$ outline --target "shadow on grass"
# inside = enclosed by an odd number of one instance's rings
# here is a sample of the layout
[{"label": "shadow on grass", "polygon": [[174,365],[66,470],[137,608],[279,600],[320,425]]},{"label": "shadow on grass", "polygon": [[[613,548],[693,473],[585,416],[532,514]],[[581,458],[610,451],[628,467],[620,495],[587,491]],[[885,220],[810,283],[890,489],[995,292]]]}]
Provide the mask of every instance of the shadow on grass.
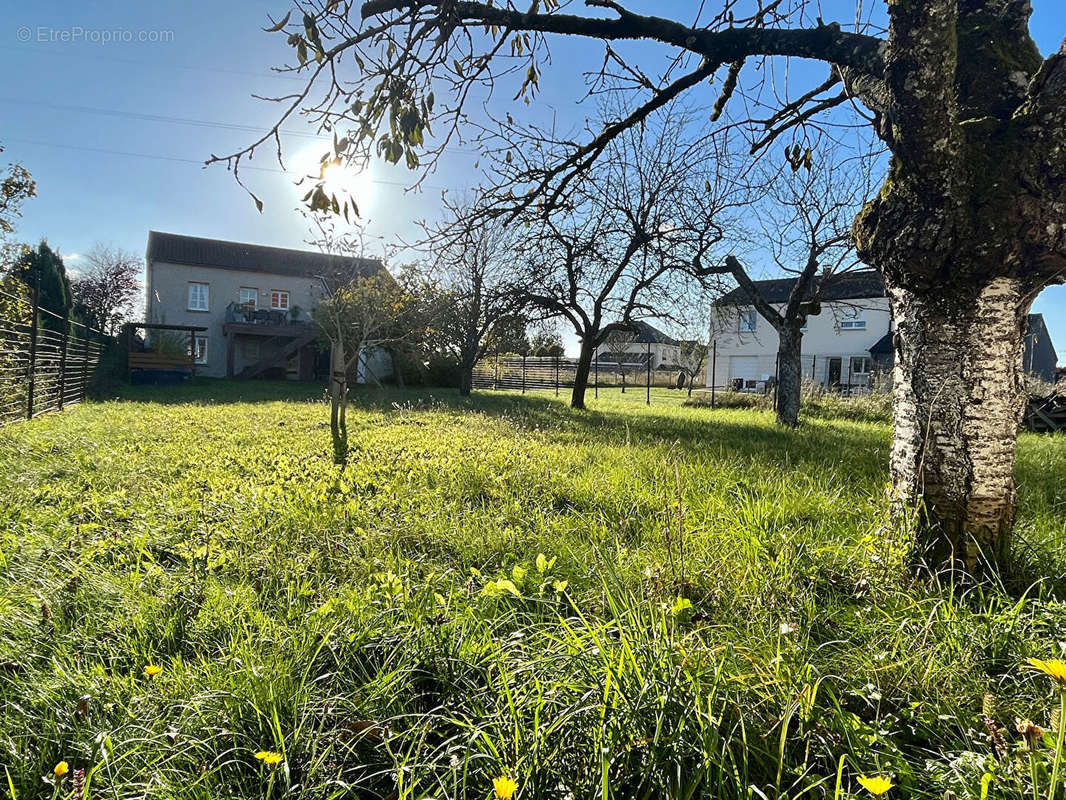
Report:
[{"label": "shadow on grass", "polygon": [[[751,459],[786,468],[813,466],[833,469],[848,483],[874,483],[887,480],[888,430],[846,422],[808,422],[795,431],[775,426],[770,412],[701,408],[681,408],[676,397],[653,396],[651,406],[646,406],[641,397],[604,396],[597,401],[589,394],[590,410],[571,409],[566,391],[559,395],[481,392],[462,398],[457,390],[445,388],[358,388],[352,391],[352,407],[388,415],[393,413],[468,412],[502,419],[560,442],[582,440],[614,445],[627,442],[636,447],[673,445],[690,456],[713,455]],[[206,405],[282,402],[312,402],[325,399],[323,385],[277,381],[245,381],[199,378],[173,387],[125,386],[114,399],[123,402]]]}]

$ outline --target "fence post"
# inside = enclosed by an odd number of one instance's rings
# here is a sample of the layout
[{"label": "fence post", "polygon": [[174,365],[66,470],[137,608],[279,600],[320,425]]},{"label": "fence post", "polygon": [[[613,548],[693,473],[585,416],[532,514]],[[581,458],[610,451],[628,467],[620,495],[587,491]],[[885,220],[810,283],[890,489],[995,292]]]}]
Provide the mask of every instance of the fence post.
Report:
[{"label": "fence post", "polygon": [[779,377],[780,359],[780,354],[776,354],[775,359],[774,386],[773,401],[773,409],[777,412],[779,391],[778,390]]},{"label": "fence post", "polygon": [[64,328],[61,340],[61,344],[58,381],[58,391],[57,404],[58,410],[62,410],[64,405],[64,398],[66,382],[66,365],[70,324],[69,315],[64,321]]},{"label": "fence post", "polygon": [[812,354],[812,368],[811,377],[812,383],[816,383],[816,358],[817,358],[816,354]]},{"label": "fence post", "polygon": [[27,419],[33,419],[35,386],[36,358],[38,331],[38,310],[40,280],[38,276],[32,292],[30,336],[27,383]]},{"label": "fence post", "polygon": [[90,330],[87,324],[84,328],[83,357],[82,364],[81,391],[80,400],[84,400],[87,394],[88,371],[89,349],[89,334]]},{"label": "fence post", "polygon": [[594,352],[594,397],[598,399],[598,352]]},{"label": "fence post", "polygon": [[498,390],[499,367],[499,349],[498,347],[495,355],[494,372],[494,378],[493,389]]},{"label": "fence post", "polygon": [[712,354],[711,377],[711,408],[715,407],[716,375],[717,345],[716,340],[712,342]]},{"label": "fence post", "polygon": [[526,394],[526,356],[523,352],[522,357],[522,369],[521,390],[522,394]]},{"label": "fence post", "polygon": [[650,405],[651,372],[651,358],[650,341],[646,343],[647,356],[646,373],[646,384],[647,388],[646,405]]},{"label": "fence post", "polygon": [[559,394],[560,368],[560,356],[557,354],[555,357],[555,396],[557,397]]}]

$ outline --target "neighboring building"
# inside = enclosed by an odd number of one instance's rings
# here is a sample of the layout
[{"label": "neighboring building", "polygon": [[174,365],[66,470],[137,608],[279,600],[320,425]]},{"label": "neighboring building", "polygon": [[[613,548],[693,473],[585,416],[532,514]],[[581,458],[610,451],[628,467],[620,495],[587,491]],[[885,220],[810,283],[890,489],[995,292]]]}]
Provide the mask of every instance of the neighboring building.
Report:
[{"label": "neighboring building", "polygon": [[1027,373],[1043,381],[1050,383],[1055,383],[1057,378],[1057,356],[1042,314],[1029,314],[1025,342],[1025,349],[1023,357],[1023,365]]},{"label": "neighboring building", "polygon": [[632,323],[634,330],[622,343],[606,342],[597,349],[594,359],[603,366],[618,363],[619,353],[623,353],[621,364],[628,366],[646,366],[650,355],[652,369],[675,367],[680,361],[680,342],[646,322],[637,321]]},{"label": "neighboring building", "polygon": [[[146,255],[146,322],[207,327],[206,331],[194,335],[194,358],[197,374],[214,377],[245,377],[270,376],[309,380],[314,377],[318,349],[311,314],[325,294],[323,281],[356,274],[371,275],[385,267],[377,259],[351,259],[315,252],[281,248],[149,231]],[[392,374],[391,362],[386,354],[378,353],[361,366],[360,380],[368,368],[380,379]]]},{"label": "neighboring building", "polygon": [[[883,282],[877,271],[866,269],[839,274],[819,292],[815,284],[810,297],[818,297],[820,313],[808,316],[802,339],[804,377],[827,387],[868,387],[874,374],[890,372],[894,358],[892,339],[893,322]],[[756,312],[744,290],[737,288],[716,301],[712,337],[716,345],[716,363],[708,362],[708,386],[713,378],[717,384],[752,390],[765,386],[775,374],[778,337],[776,330]],[[1040,314],[1029,315],[1024,365],[1027,371],[1040,375],[1053,375],[1056,356]],[[783,309],[795,283],[794,277],[754,282],[762,296],[779,310]]]}]

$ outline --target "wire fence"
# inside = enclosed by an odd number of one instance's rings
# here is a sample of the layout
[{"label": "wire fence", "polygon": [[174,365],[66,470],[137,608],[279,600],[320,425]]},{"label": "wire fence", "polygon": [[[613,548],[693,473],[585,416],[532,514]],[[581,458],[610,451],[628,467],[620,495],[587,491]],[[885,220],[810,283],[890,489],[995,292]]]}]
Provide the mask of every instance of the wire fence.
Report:
[{"label": "wire fence", "polygon": [[[602,358],[593,360],[587,386],[597,396],[600,389],[643,392],[647,403],[651,402],[653,388],[667,388],[706,393],[712,406],[720,395],[760,394],[769,396],[775,406],[778,381],[778,362],[775,354],[743,355],[720,353],[715,345],[710,348],[705,362],[694,376],[687,375],[675,365],[654,369],[650,358],[641,364],[621,364]],[[801,357],[801,379],[806,394],[835,395],[847,398],[887,392],[890,388],[890,376],[885,366],[867,353],[856,354],[808,354]],[[473,387],[479,389],[530,391],[547,390],[557,393],[573,387],[577,370],[577,360],[563,356],[527,357],[512,355],[487,356],[476,364],[473,374]]]},{"label": "wire fence", "polygon": [[[472,385],[477,389],[530,391],[539,390],[553,391],[557,394],[574,386],[577,372],[577,359],[560,356],[528,357],[509,355],[493,356],[480,360],[474,367]],[[642,364],[622,364],[596,359],[591,365],[587,388],[597,395],[600,389],[610,388],[644,393],[646,401],[650,403],[652,388],[688,388],[688,377],[680,381],[678,368],[653,369],[650,360]],[[699,375],[696,379],[698,387],[703,375]]]},{"label": "wire fence", "polygon": [[89,386],[95,375],[106,339],[102,332],[75,321],[61,317],[39,306],[36,289],[30,301],[0,288],[0,426],[22,419],[30,419],[50,411],[57,411],[84,400]]}]

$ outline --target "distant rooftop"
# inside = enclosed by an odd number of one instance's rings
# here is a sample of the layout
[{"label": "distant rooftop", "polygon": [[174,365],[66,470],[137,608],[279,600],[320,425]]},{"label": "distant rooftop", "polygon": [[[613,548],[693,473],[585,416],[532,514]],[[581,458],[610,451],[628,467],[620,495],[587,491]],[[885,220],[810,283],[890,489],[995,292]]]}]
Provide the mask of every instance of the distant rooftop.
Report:
[{"label": "distant rooftop", "polygon": [[[805,299],[813,298],[818,293],[822,301],[866,299],[886,297],[883,280],[875,269],[865,269],[839,273],[832,276],[820,293],[818,291],[818,277],[813,281]],[[762,297],[769,303],[786,303],[797,281],[797,277],[754,281]],[[725,295],[715,303],[720,306],[750,305],[750,299],[744,289],[738,287]]]},{"label": "distant rooftop", "polygon": [[635,332],[634,338],[627,340],[630,343],[636,343],[643,344],[647,343],[660,344],[671,346],[678,346],[680,342],[645,321],[632,321],[630,324],[632,330],[624,332],[628,334]]},{"label": "distant rooftop", "polygon": [[385,267],[380,260],[347,257],[318,252],[275,247],[154,231],[149,231],[146,260],[215,268],[258,272],[299,277],[328,277],[350,272],[354,266],[361,275],[372,275]]}]

